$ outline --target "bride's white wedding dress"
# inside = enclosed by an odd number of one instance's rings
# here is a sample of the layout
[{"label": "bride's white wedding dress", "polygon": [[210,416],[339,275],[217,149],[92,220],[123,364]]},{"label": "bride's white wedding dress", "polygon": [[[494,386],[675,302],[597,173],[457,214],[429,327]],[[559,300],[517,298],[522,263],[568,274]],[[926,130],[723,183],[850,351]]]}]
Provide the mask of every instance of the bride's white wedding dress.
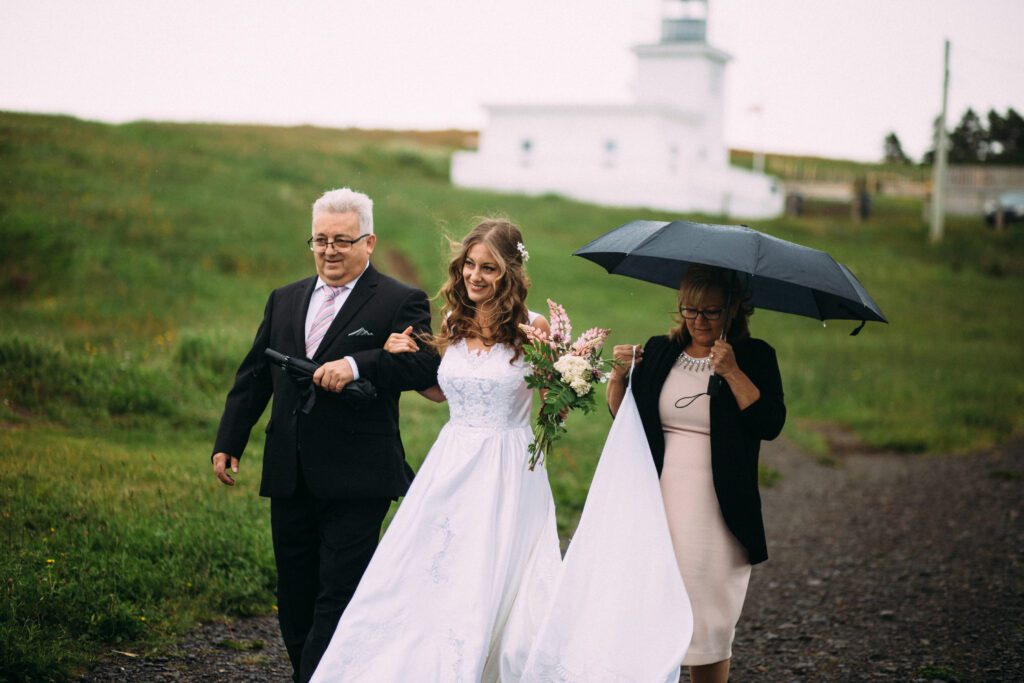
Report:
[{"label": "bride's white wedding dress", "polygon": [[458,342],[447,349],[437,375],[451,413],[381,542],[312,679],[313,683],[348,682],[606,681],[647,683],[676,680],[692,626],[687,598],[671,546],[656,473],[631,395],[627,395],[606,445],[581,521],[562,567],[552,497],[545,468],[528,469],[531,393],[524,380],[529,370],[521,357],[511,363],[512,350],[500,344],[481,354]]},{"label": "bride's white wedding dress", "polygon": [[375,553],[312,679],[316,682],[359,681],[382,683],[405,681],[472,682],[483,680],[518,680],[534,632],[543,618],[561,561],[552,495],[544,467],[529,470],[527,449],[533,438],[530,425],[531,391],[524,382],[528,369],[522,357],[511,363],[512,349],[499,344],[486,353],[473,352],[461,340],[447,349],[438,372],[438,381],[447,398],[451,416],[433,445]]}]

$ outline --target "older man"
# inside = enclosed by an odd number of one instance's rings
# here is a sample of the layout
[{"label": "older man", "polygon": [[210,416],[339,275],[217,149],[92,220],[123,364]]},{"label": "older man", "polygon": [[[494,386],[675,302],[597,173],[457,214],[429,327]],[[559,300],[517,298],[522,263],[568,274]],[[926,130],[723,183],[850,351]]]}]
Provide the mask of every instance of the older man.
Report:
[{"label": "older man", "polygon": [[[376,547],[382,522],[392,499],[405,494],[411,479],[399,432],[399,395],[403,391],[434,386],[439,359],[426,345],[416,353],[391,355],[381,349],[388,335],[410,327],[419,332],[430,332],[429,304],[425,293],[379,273],[369,262],[376,245],[370,198],[346,188],[328,191],[313,204],[311,248],[317,275],[272,291],[251,349],[241,365],[227,399],[212,458],[214,473],[223,483],[231,486],[251,430],[273,394],[271,417],[267,427],[260,495],[271,498],[271,525],[278,576],[278,604],[281,630],[298,682],[311,677]],[[264,352],[268,347],[293,357],[307,357],[322,364],[314,376],[317,397],[311,411],[304,413],[300,390],[283,370],[268,363]],[[368,378],[378,389],[378,398],[355,406],[339,394],[347,383],[358,377]]]}]

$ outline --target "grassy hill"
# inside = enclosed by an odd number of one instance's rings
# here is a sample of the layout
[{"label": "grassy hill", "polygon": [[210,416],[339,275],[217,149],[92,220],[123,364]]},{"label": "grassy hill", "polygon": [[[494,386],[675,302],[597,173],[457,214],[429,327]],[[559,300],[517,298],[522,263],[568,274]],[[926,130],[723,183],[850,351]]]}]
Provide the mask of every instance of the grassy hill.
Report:
[{"label": "grassy hill", "polygon": [[[849,160],[774,153],[766,153],[764,160],[764,171],[783,180],[814,181],[853,182],[859,178],[868,177],[924,181],[931,179],[932,170],[930,166],[920,166],[910,163],[868,163]],[[748,169],[753,168],[755,154],[752,150],[732,149],[729,154],[731,164]]]},{"label": "grassy hill", "polygon": [[[0,425],[0,536],[8,544],[0,562],[6,608],[0,614],[0,679],[58,680],[102,649],[158,646],[199,618],[267,612],[274,604],[267,504],[255,496],[261,459],[257,439],[243,460],[239,487],[224,489],[210,475],[208,459],[217,418],[237,363],[251,340],[270,289],[314,272],[306,245],[310,203],[325,189],[349,184],[375,198],[380,268],[437,291],[445,252],[444,235],[462,236],[478,215],[502,213],[521,224],[531,256],[532,308],[543,311],[548,296],[566,305],[578,330],[595,325],[613,327],[613,343],[640,342],[667,329],[675,298],[668,289],[604,274],[597,266],[570,256],[573,249],[629,219],[673,217],[660,212],[600,208],[550,196],[531,198],[454,189],[447,181],[450,151],[466,143],[464,134],[140,123],[111,126],[58,117],[0,113]],[[827,459],[827,434],[847,430],[869,447],[941,452],[985,447],[1024,429],[1024,365],[1019,308],[1024,292],[1024,243],[1019,230],[997,236],[975,221],[953,221],[946,244],[930,249],[917,203],[882,199],[871,222],[853,226],[842,213],[811,205],[808,216],[754,224],[766,232],[828,250],[855,272],[893,322],[849,337],[853,324],[816,322],[762,311],[752,321],[754,332],[778,348],[791,418],[785,433]],[[570,433],[549,463],[563,535],[574,528],[610,420],[604,411],[571,418]],[[419,464],[447,411],[412,394],[403,401],[403,431],[412,461]]]}]

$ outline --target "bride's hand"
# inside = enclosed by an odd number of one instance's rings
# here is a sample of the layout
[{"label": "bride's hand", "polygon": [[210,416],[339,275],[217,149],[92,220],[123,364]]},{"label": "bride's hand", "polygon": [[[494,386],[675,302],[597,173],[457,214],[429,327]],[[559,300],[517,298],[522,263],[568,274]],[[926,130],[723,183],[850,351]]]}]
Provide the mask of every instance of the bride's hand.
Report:
[{"label": "bride's hand", "polygon": [[[564,425],[571,410],[567,407],[559,411],[558,415]],[[547,396],[547,389],[540,389],[540,394],[543,404],[543,399]],[[541,411],[538,412],[538,417],[543,410],[544,406],[542,405]]]},{"label": "bride's hand", "polygon": [[419,347],[411,335],[413,327],[409,326],[401,333],[393,333],[389,336],[384,345],[384,350],[393,354],[418,351]]}]

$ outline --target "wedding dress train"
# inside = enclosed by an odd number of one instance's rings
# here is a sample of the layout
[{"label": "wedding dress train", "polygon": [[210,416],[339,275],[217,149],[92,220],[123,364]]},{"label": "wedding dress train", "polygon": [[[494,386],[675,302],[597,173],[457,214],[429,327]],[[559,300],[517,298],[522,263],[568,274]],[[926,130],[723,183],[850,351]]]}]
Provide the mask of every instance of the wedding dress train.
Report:
[{"label": "wedding dress train", "polygon": [[658,477],[631,390],[627,391],[608,435],[580,520],[565,557],[546,617],[536,637],[520,681],[563,681],[597,683],[676,683],[693,630],[690,604],[672,547]]}]

